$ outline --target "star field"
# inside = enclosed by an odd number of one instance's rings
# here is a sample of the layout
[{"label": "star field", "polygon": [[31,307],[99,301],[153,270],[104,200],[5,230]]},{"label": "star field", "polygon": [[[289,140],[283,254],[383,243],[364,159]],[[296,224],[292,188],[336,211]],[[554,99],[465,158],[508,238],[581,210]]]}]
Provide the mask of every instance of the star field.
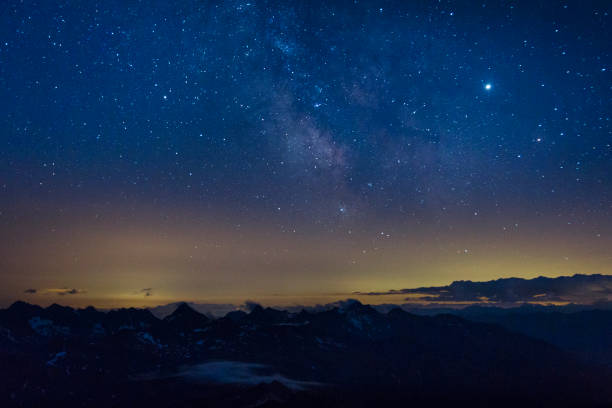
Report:
[{"label": "star field", "polygon": [[[320,2],[234,1],[221,2],[179,1],[41,2],[12,0],[1,6],[0,20],[0,238],[9,244],[2,251],[0,280],[11,281],[0,297],[11,300],[24,287],[81,287],[93,299],[120,299],[144,287],[173,299],[183,297],[299,296],[446,283],[454,278],[491,278],[609,271],[612,193],[610,6],[606,1],[527,2],[519,1]],[[164,259],[149,262],[151,253]],[[101,277],[112,276],[114,286]]]}]

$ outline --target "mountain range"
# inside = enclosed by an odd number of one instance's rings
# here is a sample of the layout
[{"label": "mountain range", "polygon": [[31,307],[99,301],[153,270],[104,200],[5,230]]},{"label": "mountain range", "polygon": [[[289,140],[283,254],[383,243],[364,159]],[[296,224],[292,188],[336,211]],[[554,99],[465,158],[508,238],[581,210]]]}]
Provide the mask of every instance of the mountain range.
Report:
[{"label": "mountain range", "polygon": [[[396,308],[384,313],[354,300],[329,310],[291,312],[255,305],[250,312],[234,311],[215,319],[199,313],[186,304],[181,304],[170,314],[160,319],[145,309],[122,309],[104,312],[92,308],[78,309],[56,305],[44,308],[19,301],[0,312],[0,405],[5,406],[39,406],[43,403],[61,406],[313,406],[341,406],[402,405],[407,401],[432,404],[507,405],[541,405],[542,401],[560,406],[604,405],[612,403],[610,366],[578,352],[589,341],[609,342],[612,311],[601,311],[590,317],[569,314],[568,321],[554,320],[534,313],[523,315],[524,325],[514,313],[489,313],[466,312],[464,317],[448,314],[421,316]],[[547,341],[560,335],[556,324],[577,330],[581,321],[586,328],[582,342]]]}]

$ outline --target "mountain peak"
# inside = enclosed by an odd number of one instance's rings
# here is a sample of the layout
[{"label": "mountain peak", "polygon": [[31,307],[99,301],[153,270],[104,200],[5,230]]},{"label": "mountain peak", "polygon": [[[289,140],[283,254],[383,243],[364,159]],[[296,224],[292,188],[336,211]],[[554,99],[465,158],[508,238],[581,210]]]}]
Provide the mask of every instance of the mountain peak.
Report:
[{"label": "mountain peak", "polygon": [[10,307],[9,305],[9,309],[13,309],[27,307],[32,306],[34,306],[24,301],[18,300],[13,303]]},{"label": "mountain peak", "polygon": [[54,313],[73,313],[75,310],[72,308],[67,306],[63,306],[56,303],[52,304],[45,309],[48,311]]},{"label": "mountain peak", "polygon": [[203,314],[195,310],[185,302],[181,302],[174,311],[174,312],[164,318],[165,321],[180,325],[181,326],[185,326],[185,328],[195,328],[205,324],[209,322],[209,318]]},{"label": "mountain peak", "polygon": [[361,302],[355,299],[349,299],[344,302],[338,307],[338,311],[341,313],[377,313],[371,306],[362,304]]},{"label": "mountain peak", "polygon": [[250,314],[258,314],[263,312],[264,310],[264,309],[261,305],[257,304],[255,305],[254,305],[250,311]]},{"label": "mountain peak", "polygon": [[181,302],[172,314],[176,314],[193,313],[199,313],[196,311],[190,306],[189,306],[187,302]]},{"label": "mountain peak", "polygon": [[248,316],[253,321],[261,323],[277,323],[284,322],[288,317],[288,313],[282,310],[278,310],[268,307],[264,308],[260,305],[255,305]]},{"label": "mountain peak", "polygon": [[33,312],[42,310],[43,309],[39,306],[35,305],[22,301],[16,301],[6,310],[10,310],[12,312],[24,313],[25,312]]}]

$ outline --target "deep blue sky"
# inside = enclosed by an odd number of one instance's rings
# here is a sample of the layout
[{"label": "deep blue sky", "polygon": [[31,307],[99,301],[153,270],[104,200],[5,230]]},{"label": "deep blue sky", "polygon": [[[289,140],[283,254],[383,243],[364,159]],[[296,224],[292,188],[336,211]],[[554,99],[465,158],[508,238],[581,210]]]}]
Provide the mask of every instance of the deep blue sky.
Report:
[{"label": "deep blue sky", "polygon": [[[609,240],[612,191],[610,12],[609,1],[423,1],[287,2],[283,1],[217,2],[195,1],[7,1],[0,6],[0,224],[15,247],[4,251],[44,258],[38,251],[50,241],[79,258],[78,237],[70,232],[98,225],[109,237],[125,235],[120,225],[129,225],[138,236],[163,237],[169,225],[197,225],[205,220],[224,233],[241,235],[245,224],[277,250],[283,235],[300,234],[309,242],[331,233],[333,245],[348,246],[357,254],[384,247],[376,241],[401,239],[393,248],[399,252],[412,241],[432,240],[424,251],[435,257],[435,251],[462,252],[464,245],[448,233],[461,226],[482,236],[475,241],[485,242],[526,223],[553,236],[582,236],[577,248],[604,246]],[[43,273],[44,263],[24,267],[16,256],[3,264],[6,281],[27,274],[29,285],[72,286],[70,274],[90,273],[62,263]],[[381,276],[385,286],[402,282],[428,283],[426,270],[408,271],[403,279],[395,256],[393,277]],[[383,255],[355,274],[367,283],[376,268],[389,266]],[[276,267],[291,276],[297,259],[284,260]],[[597,252],[599,271],[610,268],[611,259]],[[520,236],[508,245],[514,249],[528,238]],[[333,275],[336,263],[318,265]],[[337,280],[350,280],[351,272],[345,270]],[[197,280],[198,272],[190,271],[186,282]],[[230,237],[233,247],[249,245]],[[453,273],[433,277],[432,285]],[[511,275],[511,266],[496,272]],[[42,241],[31,249],[31,239]],[[225,294],[233,293],[229,282]]]}]

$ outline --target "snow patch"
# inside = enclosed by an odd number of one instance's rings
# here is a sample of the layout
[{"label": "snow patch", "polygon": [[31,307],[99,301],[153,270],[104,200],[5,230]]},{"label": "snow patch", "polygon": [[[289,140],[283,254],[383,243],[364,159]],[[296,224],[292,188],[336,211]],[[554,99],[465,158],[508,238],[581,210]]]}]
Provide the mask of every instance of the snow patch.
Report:
[{"label": "snow patch", "polygon": [[158,341],[160,340],[155,339],[150,333],[146,332],[139,332],[138,335],[139,340],[144,343],[148,343],[153,345],[159,348],[160,349],[164,347],[165,346]]},{"label": "snow patch", "polygon": [[[216,361],[183,367],[178,373],[172,375],[182,377],[193,382],[202,383],[241,384],[253,385],[278,381],[290,389],[299,390],[324,385],[318,382],[304,381],[288,378],[277,372],[271,367],[266,365],[236,361]],[[143,376],[142,379],[163,378],[154,373]]]},{"label": "snow patch", "polygon": [[54,334],[59,334],[66,335],[70,334],[70,329],[67,327],[59,326],[55,326],[51,320],[43,319],[38,316],[36,316],[31,318],[28,322],[31,328],[38,334],[44,336],[50,336]]},{"label": "snow patch", "polygon": [[46,362],[46,365],[51,366],[55,366],[58,361],[59,360],[65,358],[67,354],[65,351],[63,351],[55,354],[55,355],[53,358]]}]

